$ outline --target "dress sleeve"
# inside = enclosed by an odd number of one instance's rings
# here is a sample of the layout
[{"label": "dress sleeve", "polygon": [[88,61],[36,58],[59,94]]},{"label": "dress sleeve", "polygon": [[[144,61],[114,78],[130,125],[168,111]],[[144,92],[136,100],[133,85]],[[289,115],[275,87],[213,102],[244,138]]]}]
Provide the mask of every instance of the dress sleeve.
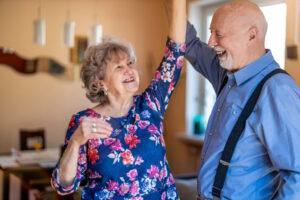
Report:
[{"label": "dress sleeve", "polygon": [[197,36],[196,30],[195,29],[193,25],[188,22],[187,24],[186,43],[186,48],[185,57],[194,68],[196,70],[199,72],[206,78],[210,81],[213,86],[215,91],[218,91],[224,78],[226,75],[227,71],[224,69],[220,67],[219,60],[217,55],[214,50],[205,43],[200,40]]},{"label": "dress sleeve", "polygon": [[[58,162],[55,169],[53,170],[51,182],[52,186],[57,192],[58,194],[62,195],[66,195],[72,193],[77,190],[82,180],[85,179],[85,173],[87,166],[87,162],[86,147],[87,146],[83,145],[80,147],[77,168],[77,174],[71,186],[66,187],[61,184],[60,183],[58,173],[59,175],[59,160]],[[62,149],[66,149],[69,141],[72,135],[79,125],[80,123],[80,119],[78,119],[77,115],[73,115],[70,121],[67,132],[65,140],[64,148]]]},{"label": "dress sleeve", "polygon": [[150,86],[144,91],[143,95],[147,102],[147,105],[152,109],[159,112],[163,116],[167,107],[169,100],[178,81],[182,67],[183,63],[185,48],[185,44],[177,44],[169,38],[167,41],[165,53],[161,63],[156,72],[155,76],[152,80]]},{"label": "dress sleeve", "polygon": [[275,169],[280,172],[280,179],[284,181],[279,193],[278,199],[299,199],[300,183],[300,152],[299,148],[300,140],[300,125],[299,121],[300,117],[300,93],[295,83],[292,83],[291,78],[289,83],[280,82],[280,79],[274,79],[278,77],[288,76],[283,74],[277,76],[270,80],[270,83],[267,88],[263,99],[262,100],[261,108],[256,109],[258,119],[254,122],[253,126],[258,128],[255,131],[267,150],[269,157]]}]

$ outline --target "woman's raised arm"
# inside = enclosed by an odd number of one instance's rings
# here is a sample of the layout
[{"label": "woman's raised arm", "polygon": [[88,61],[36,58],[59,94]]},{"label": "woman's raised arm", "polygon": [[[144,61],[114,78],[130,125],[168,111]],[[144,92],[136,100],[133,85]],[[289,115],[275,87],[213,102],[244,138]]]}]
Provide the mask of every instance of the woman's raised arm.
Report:
[{"label": "woman's raised arm", "polygon": [[[169,20],[169,35],[170,39],[171,39],[177,43],[185,43],[186,27],[187,20],[186,19],[186,0],[166,0],[167,6],[170,9],[167,9],[169,13],[168,12]],[[171,12],[170,11],[171,8]]]}]

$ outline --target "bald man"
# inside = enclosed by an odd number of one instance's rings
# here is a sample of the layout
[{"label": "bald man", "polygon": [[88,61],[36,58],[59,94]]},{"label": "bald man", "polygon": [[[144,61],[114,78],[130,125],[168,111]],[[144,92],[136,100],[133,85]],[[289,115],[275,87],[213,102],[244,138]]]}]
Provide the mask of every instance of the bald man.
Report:
[{"label": "bald man", "polygon": [[[215,12],[210,26],[211,34],[208,45],[200,41],[193,26],[189,24],[187,30],[187,42],[186,57],[196,70],[206,77],[212,84],[215,92],[219,94],[211,114],[207,128],[199,166],[198,183],[198,199],[212,199],[216,197],[223,199],[264,199],[300,199],[300,94],[299,89],[292,78],[288,74],[281,73],[274,75],[265,82],[253,110],[246,121],[229,162],[222,160],[221,156],[224,151],[225,145],[246,103],[254,90],[264,77],[276,69],[280,68],[278,64],[274,59],[270,50],[265,49],[264,45],[267,28],[267,23],[263,14],[257,5],[248,1],[239,0],[226,3]],[[227,167],[228,171],[221,171],[216,177],[218,166]]]}]

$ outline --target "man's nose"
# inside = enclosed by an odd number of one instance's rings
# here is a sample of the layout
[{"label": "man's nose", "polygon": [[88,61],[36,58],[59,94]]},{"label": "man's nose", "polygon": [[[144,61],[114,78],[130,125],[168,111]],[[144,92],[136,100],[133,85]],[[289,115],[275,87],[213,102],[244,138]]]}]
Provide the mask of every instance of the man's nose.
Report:
[{"label": "man's nose", "polygon": [[208,42],[208,46],[212,47],[217,46],[218,43],[217,42],[216,36],[213,34],[211,34]]}]

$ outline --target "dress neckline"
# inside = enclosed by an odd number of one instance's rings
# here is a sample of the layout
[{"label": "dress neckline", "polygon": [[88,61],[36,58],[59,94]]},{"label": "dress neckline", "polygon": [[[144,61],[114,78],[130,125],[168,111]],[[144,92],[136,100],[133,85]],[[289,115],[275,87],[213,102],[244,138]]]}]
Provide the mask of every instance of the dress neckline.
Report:
[{"label": "dress neckline", "polygon": [[91,111],[99,117],[105,120],[106,121],[111,120],[109,119],[122,120],[126,119],[133,110],[136,104],[137,96],[138,95],[134,96],[133,97],[133,102],[129,110],[125,115],[120,117],[116,117],[106,116],[101,114],[97,112],[92,108],[87,108],[87,110]]}]

